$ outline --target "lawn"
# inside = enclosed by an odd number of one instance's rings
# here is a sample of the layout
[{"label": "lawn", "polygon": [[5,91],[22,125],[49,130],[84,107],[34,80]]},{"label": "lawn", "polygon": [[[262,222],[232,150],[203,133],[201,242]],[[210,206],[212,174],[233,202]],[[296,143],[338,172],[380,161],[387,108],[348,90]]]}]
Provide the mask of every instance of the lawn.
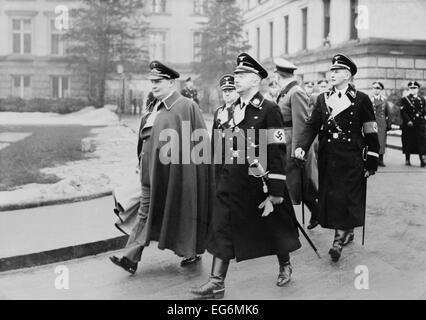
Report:
[{"label": "lawn", "polygon": [[84,159],[85,155],[81,150],[81,140],[85,137],[90,136],[90,129],[93,127],[72,125],[62,126],[12,126],[0,126],[0,134],[7,132],[18,133],[32,133],[24,139],[12,143],[8,146],[0,150],[0,191],[10,190],[18,186],[31,183],[45,184],[54,183],[60,180],[57,176],[42,174],[39,169],[51,167],[73,161]]}]

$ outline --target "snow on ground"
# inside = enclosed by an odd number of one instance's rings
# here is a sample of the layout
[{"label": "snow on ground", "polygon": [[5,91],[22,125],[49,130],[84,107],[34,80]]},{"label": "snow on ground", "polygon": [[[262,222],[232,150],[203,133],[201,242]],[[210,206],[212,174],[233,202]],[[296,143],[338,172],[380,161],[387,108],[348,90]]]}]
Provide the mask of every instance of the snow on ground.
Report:
[{"label": "snow on ground", "polygon": [[25,124],[38,125],[78,124],[96,126],[103,126],[91,129],[91,136],[85,139],[95,146],[94,151],[86,153],[86,159],[67,163],[63,165],[51,168],[43,168],[41,173],[54,174],[63,180],[53,184],[30,184],[21,186],[14,190],[0,192],[0,206],[12,205],[64,199],[91,195],[111,191],[116,187],[138,179],[136,172],[137,165],[136,146],[138,137],[127,127],[120,125],[117,115],[106,108],[98,109],[89,107],[69,115],[30,113],[1,113],[0,124],[14,124],[21,125]]},{"label": "snow on ground", "polygon": [[53,113],[29,112],[18,113],[12,112],[2,112],[0,118],[0,125],[75,125],[98,126],[118,125],[119,121],[117,115],[111,111],[112,107],[108,106],[104,108],[87,107],[77,112],[64,115]]}]

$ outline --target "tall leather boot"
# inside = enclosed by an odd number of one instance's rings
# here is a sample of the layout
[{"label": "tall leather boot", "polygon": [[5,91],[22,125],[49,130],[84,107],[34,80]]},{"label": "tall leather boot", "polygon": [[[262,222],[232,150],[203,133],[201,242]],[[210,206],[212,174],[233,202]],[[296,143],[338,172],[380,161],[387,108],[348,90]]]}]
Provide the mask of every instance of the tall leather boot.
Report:
[{"label": "tall leather boot", "polygon": [[419,155],[420,162],[421,166],[420,164],[421,168],[422,168],[426,167],[425,156],[420,154]]},{"label": "tall leather boot", "polygon": [[229,261],[225,261],[217,257],[213,257],[212,265],[211,274],[208,281],[204,284],[199,287],[193,288],[190,291],[201,298],[210,299],[221,299],[224,297],[225,289],[225,283],[224,283],[229,265]]},{"label": "tall leather boot", "polygon": [[292,270],[292,266],[290,262],[290,259],[289,254],[285,254],[287,255],[277,255],[279,263],[279,272],[277,280],[276,285],[281,287],[287,284],[291,279]]}]

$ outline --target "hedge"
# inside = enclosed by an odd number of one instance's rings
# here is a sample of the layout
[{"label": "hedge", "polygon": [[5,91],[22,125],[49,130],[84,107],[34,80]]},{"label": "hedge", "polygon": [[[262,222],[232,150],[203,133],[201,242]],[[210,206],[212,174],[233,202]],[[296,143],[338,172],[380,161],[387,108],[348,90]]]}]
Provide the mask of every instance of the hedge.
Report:
[{"label": "hedge", "polygon": [[73,98],[57,99],[35,98],[27,100],[19,98],[15,98],[10,98],[0,99],[0,111],[11,112],[51,112],[55,113],[64,114],[75,112],[94,104],[87,99],[79,99]]}]

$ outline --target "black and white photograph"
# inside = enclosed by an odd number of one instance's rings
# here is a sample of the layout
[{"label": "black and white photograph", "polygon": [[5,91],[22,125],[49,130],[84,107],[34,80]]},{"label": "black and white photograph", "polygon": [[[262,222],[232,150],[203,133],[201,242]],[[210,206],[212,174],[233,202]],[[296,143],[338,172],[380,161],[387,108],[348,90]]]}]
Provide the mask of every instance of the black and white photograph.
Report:
[{"label": "black and white photograph", "polygon": [[169,319],[235,316],[265,318],[269,301],[426,300],[426,0],[0,0],[0,300],[143,300],[152,313]]}]

